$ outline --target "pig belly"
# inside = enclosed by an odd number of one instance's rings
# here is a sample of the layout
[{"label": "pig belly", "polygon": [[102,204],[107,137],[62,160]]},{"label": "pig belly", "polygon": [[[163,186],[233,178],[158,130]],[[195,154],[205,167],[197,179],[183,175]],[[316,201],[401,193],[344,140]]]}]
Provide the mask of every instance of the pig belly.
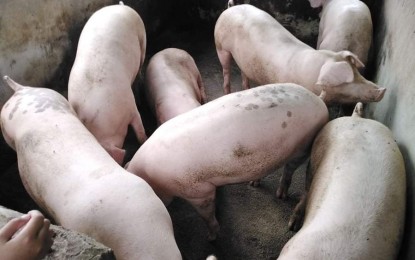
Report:
[{"label": "pig belly", "polygon": [[132,160],[138,167],[144,168],[144,172],[152,172],[150,186],[165,186],[178,196],[190,197],[199,195],[198,188],[207,188],[206,184],[212,184],[216,186],[253,180],[271,172],[304,150],[318,131],[327,120],[327,108],[321,100],[311,92],[297,85],[292,84],[278,85],[272,84],[224,96],[176,117],[163,124],[153,133],[152,137],[141,147]]},{"label": "pig belly", "polygon": [[[343,117],[330,122],[318,135],[313,146],[311,158],[311,173],[315,170],[309,194],[304,224],[298,233],[286,244],[279,259],[292,259],[301,256],[310,259],[396,259],[398,252],[403,230],[405,205],[405,171],[402,156],[389,130],[381,124],[373,120]],[[318,160],[316,156],[322,156]]]}]

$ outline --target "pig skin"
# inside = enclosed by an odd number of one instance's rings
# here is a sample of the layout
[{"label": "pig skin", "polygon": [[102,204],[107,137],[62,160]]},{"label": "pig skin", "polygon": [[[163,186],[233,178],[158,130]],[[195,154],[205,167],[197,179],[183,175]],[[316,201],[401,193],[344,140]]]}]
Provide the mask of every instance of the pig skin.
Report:
[{"label": "pig skin", "polygon": [[370,11],[366,4],[359,0],[309,0],[312,7],[317,8],[323,6],[322,10],[320,14],[319,32],[317,44],[317,49],[320,49],[336,51],[348,50],[357,55],[365,66],[367,63],[369,51],[372,43],[373,31],[373,26]]},{"label": "pig skin", "polygon": [[79,120],[71,107],[65,98],[51,89],[22,87],[6,76],[6,81],[16,91],[4,106],[1,112],[1,125],[3,134],[7,143],[16,150],[20,175],[25,188],[38,205],[58,224],[70,229],[87,234],[107,246],[113,249],[117,259],[182,259],[174,238],[172,223],[166,208],[148,184],[140,178],[130,174],[114,161]]},{"label": "pig skin", "polygon": [[216,187],[228,184],[245,182],[263,177],[292,160],[303,156],[317,132],[328,120],[328,109],[320,98],[304,88],[295,84],[285,84],[271,84],[223,96],[183,114],[177,116],[162,124],[138,150],[128,165],[127,170],[141,177],[148,182],[166,205],[176,196],[185,199],[193,205],[205,221],[209,229],[208,239],[213,240],[220,228],[215,216],[215,195]]},{"label": "pig skin", "polygon": [[349,51],[336,52],[325,50],[315,50],[299,40],[289,32],[271,16],[267,13],[251,5],[245,4],[231,7],[222,12],[216,23],[214,32],[216,49],[223,69],[224,82],[223,86],[225,95],[231,92],[230,80],[230,66],[233,58],[241,70],[242,74],[242,89],[249,89],[249,80],[254,81],[260,85],[272,83],[279,83],[290,82],[298,84],[308,89],[317,95],[326,92],[324,101],[328,104],[346,104],[360,102],[376,102],[382,99],[386,89],[380,88],[372,82],[367,80],[359,73],[358,68],[363,67],[362,63],[355,54]]},{"label": "pig skin", "polygon": [[[404,222],[406,198],[406,177],[403,157],[390,130],[382,124],[374,120],[362,118],[357,110],[361,110],[362,104],[358,103],[352,117],[341,117],[330,122],[320,131],[315,140],[312,148],[308,181],[312,180],[307,197],[300,203],[305,209],[304,225],[285,245],[278,259],[397,259],[404,228]],[[302,219],[303,210],[299,205],[295,214],[290,224],[297,226]]]},{"label": "pig skin", "polygon": [[70,74],[68,85],[68,100],[81,120],[102,145],[119,164],[123,163],[125,152],[122,148],[130,124],[133,128],[139,141],[143,143],[147,138],[145,131],[135,100],[131,86],[144,61],[146,48],[146,34],[144,24],[137,12],[127,6],[121,4],[104,7],[94,13],[87,22],[82,31],[79,41],[75,61]]},{"label": "pig skin", "polygon": [[203,104],[207,101],[205,90],[200,73],[194,60],[186,51],[175,48],[167,48],[155,54],[150,60],[146,69],[145,80],[145,89],[147,100],[156,118],[159,125],[180,114],[188,111]]}]

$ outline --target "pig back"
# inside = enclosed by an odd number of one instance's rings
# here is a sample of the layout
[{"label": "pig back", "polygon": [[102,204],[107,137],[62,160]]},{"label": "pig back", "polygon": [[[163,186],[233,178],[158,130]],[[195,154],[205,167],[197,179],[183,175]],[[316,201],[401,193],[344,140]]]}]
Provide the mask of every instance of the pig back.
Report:
[{"label": "pig back", "polygon": [[[346,256],[351,259],[396,259],[403,231],[405,204],[405,190],[406,184],[403,158],[390,130],[379,122],[358,117],[342,117],[334,120],[326,125],[315,139],[311,154],[310,169],[313,179],[310,189],[304,224],[300,231],[290,243],[291,250],[297,250],[304,253],[304,248],[310,245],[309,252],[313,252],[308,259],[322,259],[329,254],[332,259],[342,259]],[[318,245],[306,237],[314,237],[313,241],[318,241]]]},{"label": "pig back", "polygon": [[[94,13],[89,19],[82,30],[79,40],[75,61],[71,71],[69,82],[69,89],[74,88],[84,88],[89,85],[93,85],[103,86],[108,85],[113,88],[113,85],[130,87],[136,76],[140,67],[144,61],[146,49],[146,31],[142,20],[138,13],[128,6],[122,5],[113,5],[102,8]],[[72,91],[75,95],[77,91]]]},{"label": "pig back", "polygon": [[[301,86],[293,84],[271,84],[226,95],[178,116],[161,125],[138,151],[132,160],[147,168],[146,172],[153,172],[163,180],[180,178],[176,174],[196,179],[201,182],[208,180],[215,181],[216,185],[221,185],[250,180],[264,175],[282,165],[307,147],[317,132],[328,120],[327,108],[321,99]],[[164,165],[162,169],[150,170],[155,165]]]}]

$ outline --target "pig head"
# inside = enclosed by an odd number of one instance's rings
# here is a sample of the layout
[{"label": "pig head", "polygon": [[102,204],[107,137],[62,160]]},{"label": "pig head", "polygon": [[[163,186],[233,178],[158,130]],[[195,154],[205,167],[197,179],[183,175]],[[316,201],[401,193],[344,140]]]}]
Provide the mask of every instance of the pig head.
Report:
[{"label": "pig head", "polygon": [[[382,99],[386,90],[385,88],[380,88],[374,83],[366,79],[359,73],[358,69],[364,67],[364,65],[356,55],[349,51],[342,51],[335,53],[334,58],[326,60],[322,65],[315,85],[316,89],[315,93],[318,94],[318,90],[327,105],[335,103],[350,104],[360,102],[377,102]],[[320,52],[330,53],[331,52],[321,51]]]}]

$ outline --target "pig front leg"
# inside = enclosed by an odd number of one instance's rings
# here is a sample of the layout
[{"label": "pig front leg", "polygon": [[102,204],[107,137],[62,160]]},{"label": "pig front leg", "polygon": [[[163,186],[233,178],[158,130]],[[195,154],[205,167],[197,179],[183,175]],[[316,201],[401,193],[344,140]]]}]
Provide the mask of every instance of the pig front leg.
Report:
[{"label": "pig front leg", "polygon": [[294,231],[298,231],[301,227],[303,223],[305,212],[306,205],[307,201],[307,192],[305,192],[301,197],[300,201],[299,202],[296,206],[294,210],[292,215],[290,217],[288,225],[289,230]]},{"label": "pig front leg", "polygon": [[242,88],[245,90],[250,88],[249,84],[249,80],[245,73],[242,71],[241,70],[242,84]]},{"label": "pig front leg", "polygon": [[293,213],[290,217],[288,225],[289,230],[294,231],[298,231],[301,227],[303,223],[307,201],[308,196],[308,192],[309,192],[312,180],[312,175],[310,167],[310,161],[307,166],[306,172],[305,191],[301,197],[293,212]]},{"label": "pig front leg", "polygon": [[223,85],[224,93],[225,95],[231,93],[230,76],[230,72],[232,57],[231,53],[225,50],[217,50],[219,60],[222,66],[223,70],[223,75],[224,81]]},{"label": "pig front leg", "polygon": [[198,198],[188,199],[189,202],[196,210],[201,216],[205,222],[208,228],[208,240],[211,241],[215,240],[218,232],[219,232],[220,228],[220,227],[215,215],[215,209],[216,205],[215,204],[216,188],[211,192],[210,192],[208,196],[202,198]]}]

